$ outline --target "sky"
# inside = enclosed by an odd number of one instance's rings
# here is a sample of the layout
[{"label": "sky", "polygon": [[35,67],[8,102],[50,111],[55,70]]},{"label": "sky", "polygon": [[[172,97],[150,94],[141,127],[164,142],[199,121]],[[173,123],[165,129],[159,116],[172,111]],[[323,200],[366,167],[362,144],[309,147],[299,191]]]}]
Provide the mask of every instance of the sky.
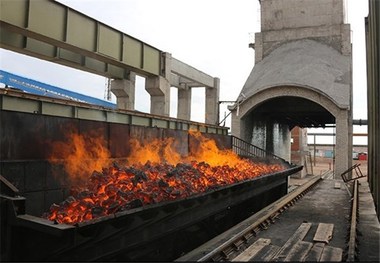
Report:
[{"label": "sky", "polygon": [[[253,34],[260,31],[260,5],[258,0],[150,0],[59,0],[57,1],[106,24],[153,46],[165,52],[171,53],[173,57],[214,77],[220,78],[220,101],[235,101],[254,65],[254,50],[248,47]],[[0,69],[49,84],[99,98],[104,99],[107,80],[103,77],[5,50],[0,48]],[[367,119],[366,84],[366,66],[364,28],[364,17],[368,15],[368,0],[344,0],[346,5],[346,23],[351,24],[351,38],[353,45],[353,119]],[[205,117],[204,88],[197,88],[192,90],[192,105],[191,120],[204,122]],[[150,98],[144,87],[144,78],[138,77],[136,81],[136,92],[135,107],[137,111],[150,112]],[[177,110],[177,88],[171,88],[171,95],[170,116],[175,117]],[[226,109],[228,104],[221,104],[220,113],[220,119],[230,112]],[[354,126],[354,132],[366,133],[366,126]],[[226,126],[230,126],[230,119],[227,119]],[[116,102],[116,98],[112,95],[112,101]],[[358,139],[361,143],[365,138]],[[315,133],[315,128],[310,131]]]}]

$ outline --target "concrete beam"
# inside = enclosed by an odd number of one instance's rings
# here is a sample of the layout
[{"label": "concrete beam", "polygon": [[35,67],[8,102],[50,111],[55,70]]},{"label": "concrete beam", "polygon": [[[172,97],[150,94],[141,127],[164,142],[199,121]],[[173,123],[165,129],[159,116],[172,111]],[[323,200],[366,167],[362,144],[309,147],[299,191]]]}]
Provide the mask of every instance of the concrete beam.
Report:
[{"label": "concrete beam", "polygon": [[[205,122],[209,124],[219,124],[219,96],[220,82],[219,78],[214,78],[168,55],[165,54],[164,60],[166,72],[165,73],[170,85],[178,88],[178,110],[177,117],[183,119],[189,120],[191,113],[191,88],[196,87],[205,87],[206,98],[205,109],[206,113]],[[168,69],[170,69],[170,73],[169,75]]]},{"label": "concrete beam", "polygon": [[199,88],[200,87],[210,87],[210,88],[214,86],[214,78],[211,76],[197,69],[174,58],[172,58],[171,61],[172,62],[171,67],[171,72],[194,82],[194,83],[198,83]]},{"label": "concrete beam", "polygon": [[203,85],[198,82],[196,82],[172,73],[169,77],[170,86],[173,87],[175,87],[179,89],[184,89],[194,87],[204,87]]}]

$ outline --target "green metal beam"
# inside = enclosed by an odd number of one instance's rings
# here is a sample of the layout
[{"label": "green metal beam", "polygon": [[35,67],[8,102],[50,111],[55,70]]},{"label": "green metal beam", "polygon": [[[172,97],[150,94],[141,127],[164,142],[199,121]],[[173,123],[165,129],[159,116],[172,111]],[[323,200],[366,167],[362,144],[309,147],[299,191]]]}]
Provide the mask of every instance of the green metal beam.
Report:
[{"label": "green metal beam", "polygon": [[151,127],[164,128],[178,130],[195,130],[206,133],[215,134],[228,135],[228,127],[223,127],[215,125],[196,122],[149,114],[134,111],[118,110],[109,109],[99,106],[56,98],[45,97],[7,89],[0,89],[0,111],[11,111],[62,117],[109,122],[116,123],[133,125]]},{"label": "green metal beam", "polygon": [[0,1],[0,47],[24,54],[112,78],[125,78],[130,70],[145,76],[156,76],[161,74],[163,65],[161,58],[162,52],[156,48],[111,27],[57,2],[49,0],[18,0],[16,1]]}]

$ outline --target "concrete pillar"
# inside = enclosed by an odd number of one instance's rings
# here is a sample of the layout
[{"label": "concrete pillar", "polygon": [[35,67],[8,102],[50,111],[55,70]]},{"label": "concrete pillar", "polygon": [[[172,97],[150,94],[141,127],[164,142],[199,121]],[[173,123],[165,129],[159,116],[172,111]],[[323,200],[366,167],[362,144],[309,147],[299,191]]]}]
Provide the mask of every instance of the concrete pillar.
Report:
[{"label": "concrete pillar", "polygon": [[186,86],[184,89],[178,89],[178,98],[177,105],[178,103],[177,110],[177,118],[186,120],[190,120],[191,114],[191,88]]},{"label": "concrete pillar", "polygon": [[132,72],[130,72],[129,77],[129,79],[115,79],[111,80],[111,92],[116,96],[117,100],[117,108],[119,109],[134,110],[135,92],[135,84],[136,74]]},{"label": "concrete pillar", "polygon": [[349,162],[349,156],[352,156],[352,146],[350,149],[350,141],[352,141],[352,136],[349,136],[350,132],[349,131],[349,127],[348,112],[345,110],[341,110],[339,115],[336,118],[336,133],[335,156],[335,179],[341,178],[341,173],[348,169],[351,162],[353,161]]},{"label": "concrete pillar", "polygon": [[170,85],[169,81],[165,78],[161,76],[156,76],[152,77],[147,77],[146,82],[145,88],[151,97],[151,104],[150,113],[153,114],[165,116],[169,116],[170,112]]},{"label": "concrete pillar", "polygon": [[264,120],[266,123],[265,136],[264,134],[266,140],[265,145],[266,145],[264,149],[269,152],[271,152],[276,155],[286,160],[286,161],[290,161],[291,154],[291,150],[290,139],[291,138],[289,129],[287,125],[282,123],[274,122],[271,120]]},{"label": "concrete pillar", "polygon": [[205,123],[208,124],[212,124],[217,125],[219,122],[219,97],[220,83],[220,79],[218,78],[214,78],[214,87],[206,87],[206,91],[205,114],[206,112]]},{"label": "concrete pillar", "polygon": [[273,153],[278,156],[286,160],[286,161],[290,161],[291,157],[291,133],[287,124],[279,123],[273,123]]},{"label": "concrete pillar", "polygon": [[241,121],[237,113],[238,113],[237,109],[232,108],[235,106],[228,106],[228,108],[231,112],[231,135],[235,136],[239,138],[241,138],[241,134],[240,136],[241,130]]},{"label": "concrete pillar", "polygon": [[[252,123],[251,132],[252,130],[251,144],[263,149],[266,149],[267,145],[266,140],[267,142],[267,125],[265,121],[263,120],[254,120]],[[250,126],[246,124],[246,126],[249,130],[250,127],[247,126]]]},{"label": "concrete pillar", "polygon": [[[295,174],[291,175],[291,177],[296,178],[304,178],[307,174],[311,174],[312,165],[310,158],[307,158],[308,151],[307,142],[307,129],[303,129],[297,126],[291,130],[291,137],[293,140],[293,142],[291,142],[291,163],[299,165],[304,165],[304,168],[300,171]],[[305,166],[306,163],[306,168]]]}]

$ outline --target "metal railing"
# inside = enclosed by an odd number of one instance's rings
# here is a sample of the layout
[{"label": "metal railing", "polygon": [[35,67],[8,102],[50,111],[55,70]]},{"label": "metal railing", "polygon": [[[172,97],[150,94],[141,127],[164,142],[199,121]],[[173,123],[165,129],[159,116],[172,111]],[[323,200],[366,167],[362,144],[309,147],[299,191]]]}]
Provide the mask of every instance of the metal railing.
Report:
[{"label": "metal railing", "polygon": [[265,150],[247,142],[237,137],[233,136],[231,136],[232,143],[231,141],[232,149],[233,151],[240,156],[249,157],[269,158],[274,159],[282,160],[282,161],[286,162],[284,159],[276,155],[271,152]]}]

